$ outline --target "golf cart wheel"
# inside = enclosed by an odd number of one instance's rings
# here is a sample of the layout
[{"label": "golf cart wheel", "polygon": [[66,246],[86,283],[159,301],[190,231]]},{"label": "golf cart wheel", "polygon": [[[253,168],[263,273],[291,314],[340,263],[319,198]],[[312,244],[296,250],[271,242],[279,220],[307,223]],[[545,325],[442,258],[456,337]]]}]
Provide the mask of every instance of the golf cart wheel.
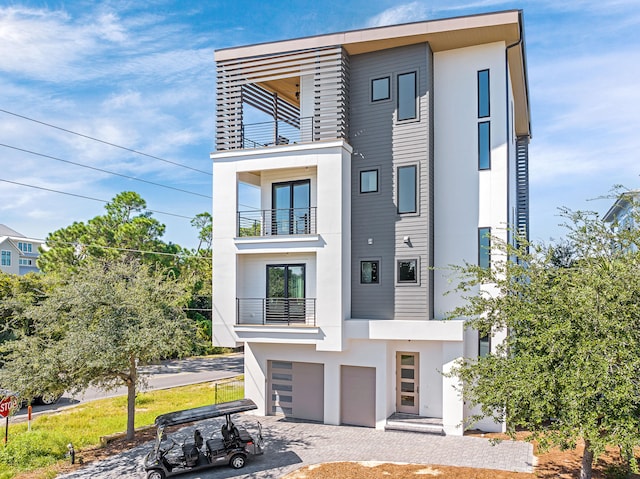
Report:
[{"label": "golf cart wheel", "polygon": [[165,479],[166,475],[165,475],[164,471],[163,471],[159,469],[153,469],[147,472],[147,479]]},{"label": "golf cart wheel", "polygon": [[59,394],[53,393],[46,393],[39,397],[39,402],[44,405],[50,405],[54,404],[59,400],[61,396]]},{"label": "golf cart wheel", "polygon": [[246,460],[245,456],[241,454],[236,454],[231,458],[230,463],[231,467],[235,469],[239,469],[243,467],[244,467]]}]

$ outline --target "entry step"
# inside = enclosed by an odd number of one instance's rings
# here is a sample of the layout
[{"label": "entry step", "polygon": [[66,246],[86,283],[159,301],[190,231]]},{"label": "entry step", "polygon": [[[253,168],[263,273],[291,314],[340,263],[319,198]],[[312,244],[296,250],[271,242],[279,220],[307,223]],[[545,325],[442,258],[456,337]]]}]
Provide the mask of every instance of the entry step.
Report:
[{"label": "entry step", "polygon": [[394,413],[386,420],[385,430],[391,430],[413,432],[440,435],[445,435],[441,418],[426,417],[402,413]]}]

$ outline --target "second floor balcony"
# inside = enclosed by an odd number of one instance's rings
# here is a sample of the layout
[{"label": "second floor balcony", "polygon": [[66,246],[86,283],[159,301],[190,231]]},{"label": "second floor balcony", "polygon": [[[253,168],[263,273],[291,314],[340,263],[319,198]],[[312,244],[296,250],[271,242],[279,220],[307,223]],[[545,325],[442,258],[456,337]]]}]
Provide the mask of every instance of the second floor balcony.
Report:
[{"label": "second floor balcony", "polygon": [[288,326],[316,326],[315,298],[237,298],[237,325],[265,325]]},{"label": "second floor balcony", "polygon": [[317,233],[316,222],[316,207],[309,207],[305,208],[294,208],[259,210],[251,210],[239,211],[237,214],[237,237],[261,237],[291,235],[311,235]]}]

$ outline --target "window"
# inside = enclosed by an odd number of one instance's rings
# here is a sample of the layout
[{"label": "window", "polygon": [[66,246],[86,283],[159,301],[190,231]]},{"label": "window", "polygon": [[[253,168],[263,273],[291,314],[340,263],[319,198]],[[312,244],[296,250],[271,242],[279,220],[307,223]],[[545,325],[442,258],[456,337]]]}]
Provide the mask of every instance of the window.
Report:
[{"label": "window", "polygon": [[6,250],[2,250],[1,255],[1,262],[0,264],[3,266],[11,266],[11,251]]},{"label": "window", "polygon": [[32,266],[32,259],[19,258],[19,265],[24,266]]},{"label": "window", "polygon": [[360,171],[360,193],[369,193],[378,191],[378,170],[369,170],[365,171]]},{"label": "window", "polygon": [[397,283],[417,283],[417,259],[409,259],[405,260],[397,260]]},{"label": "window", "polygon": [[374,261],[366,260],[360,262],[361,268],[361,278],[360,282],[363,284],[379,284],[379,274],[378,276],[379,268],[379,261]]},{"label": "window", "polygon": [[397,117],[398,121],[413,119],[417,118],[417,109],[416,105],[417,91],[417,72],[408,72],[410,73],[399,74],[397,78],[398,98],[398,113]]},{"label": "window", "polygon": [[478,357],[487,357],[490,353],[491,343],[489,334],[483,334],[485,335],[479,333],[478,344]]},{"label": "window", "polygon": [[478,265],[483,268],[489,268],[490,266],[491,230],[491,228],[487,227],[482,227],[478,229]]},{"label": "window", "polygon": [[398,213],[417,213],[417,190],[416,186],[417,170],[417,166],[415,165],[397,167],[397,203]]},{"label": "window", "polygon": [[490,122],[478,122],[478,166],[480,170],[491,169],[491,157],[490,134]]},{"label": "window", "polygon": [[478,102],[478,118],[485,118],[490,116],[490,94],[489,71],[488,69],[484,70],[478,71],[477,76]]},{"label": "window", "polygon": [[272,188],[272,201],[273,209],[271,221],[272,225],[272,230],[271,234],[278,235],[286,235],[309,234],[312,227],[310,201],[310,179],[278,183],[273,183]]},{"label": "window", "polygon": [[32,251],[32,244],[30,243],[18,242],[18,249],[23,252],[26,252],[31,253]]},{"label": "window", "polygon": [[374,102],[379,101],[386,100],[390,99],[390,77],[386,77],[378,78],[371,80],[371,101]]}]

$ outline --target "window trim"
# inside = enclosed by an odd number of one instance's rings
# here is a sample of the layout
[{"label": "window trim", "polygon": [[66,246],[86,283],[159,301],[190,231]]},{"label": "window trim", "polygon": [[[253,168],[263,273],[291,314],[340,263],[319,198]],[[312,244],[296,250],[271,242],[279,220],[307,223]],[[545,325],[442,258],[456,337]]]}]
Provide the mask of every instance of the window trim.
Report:
[{"label": "window trim", "polygon": [[[491,227],[479,227],[477,239],[478,239],[478,259],[477,263],[479,267],[484,268],[491,268],[491,237],[492,231]],[[487,265],[485,267],[482,263],[483,255],[483,249],[486,250]],[[483,246],[483,240],[487,240],[487,244]]]},{"label": "window trim", "polygon": [[[489,118],[491,115],[491,106],[490,83],[490,68],[485,69],[477,71],[477,118]],[[481,109],[481,85],[480,78],[482,73],[483,75],[486,71],[487,79],[486,93],[487,97],[486,100],[487,106],[487,110],[486,114],[482,114]]]},{"label": "window trim", "polygon": [[[477,130],[477,137],[478,159],[478,171],[491,170],[491,121],[483,121],[478,123]],[[487,136],[488,134],[486,151],[487,155],[487,164],[483,166],[482,158],[482,154],[485,150],[482,148],[481,133],[481,129],[483,125],[487,125]]]},{"label": "window trim", "polygon": [[[385,75],[377,77],[370,79],[370,92],[369,99],[371,103],[375,103],[384,102],[391,100],[392,94],[391,96],[392,86],[391,75]],[[387,96],[383,98],[374,99],[374,85],[373,87],[374,82],[379,80],[383,80],[386,79],[388,83],[387,88]]]},{"label": "window trim", "polygon": [[307,299],[307,275],[306,277],[307,263],[278,263],[276,264],[266,264],[265,267],[266,278],[265,287],[265,298],[269,299],[268,292],[269,294],[269,267],[282,267],[285,269],[284,280],[284,298],[287,299],[291,298],[288,293],[288,272],[290,267],[302,267],[303,289],[304,289],[302,298],[292,298],[295,299]]},{"label": "window trim", "polygon": [[[418,69],[414,70],[408,71],[396,74],[396,88],[397,92],[396,99],[396,121],[400,123],[406,122],[417,121],[419,120],[419,108],[418,79]],[[414,96],[414,116],[405,118],[400,118],[400,101],[401,97],[400,90],[400,78],[406,75],[414,75],[413,98]]]},{"label": "window trim", "polygon": [[[398,214],[403,215],[409,215],[418,213],[419,198],[419,169],[417,163],[413,163],[409,164],[400,165],[396,166],[396,210]],[[413,168],[415,173],[414,180],[414,201],[413,210],[400,211],[400,170],[405,168]]]},{"label": "window trim", "polygon": [[[420,285],[420,262],[418,257],[411,257],[409,258],[396,258],[396,285]],[[405,262],[415,262],[415,280],[400,280],[400,263]]]},{"label": "window trim", "polygon": [[[367,169],[360,170],[359,187],[359,194],[364,194],[379,193],[379,168],[371,168]],[[376,181],[374,190],[363,191],[363,186],[362,177],[363,173],[370,173],[371,171],[376,173],[375,179]]]}]

